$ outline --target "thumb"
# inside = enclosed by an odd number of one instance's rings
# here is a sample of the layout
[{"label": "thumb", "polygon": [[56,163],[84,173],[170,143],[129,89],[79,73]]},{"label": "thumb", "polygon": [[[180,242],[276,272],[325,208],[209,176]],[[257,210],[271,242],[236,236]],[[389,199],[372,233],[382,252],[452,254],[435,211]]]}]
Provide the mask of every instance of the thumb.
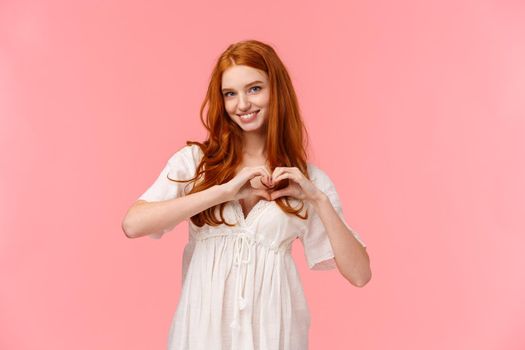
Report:
[{"label": "thumb", "polygon": [[287,196],[290,195],[286,187],[285,189],[278,190],[271,193],[271,200],[274,200],[278,198],[283,196]]},{"label": "thumb", "polygon": [[254,191],[255,195],[262,197],[269,201],[270,200],[270,196],[267,191],[263,190],[256,190]]}]

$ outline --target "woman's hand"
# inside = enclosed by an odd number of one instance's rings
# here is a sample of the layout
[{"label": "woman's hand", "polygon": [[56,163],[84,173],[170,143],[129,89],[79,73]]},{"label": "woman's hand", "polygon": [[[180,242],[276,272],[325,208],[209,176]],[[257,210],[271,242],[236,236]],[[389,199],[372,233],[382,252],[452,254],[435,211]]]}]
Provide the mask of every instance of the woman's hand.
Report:
[{"label": "woman's hand", "polygon": [[267,201],[271,200],[268,190],[270,187],[268,183],[271,176],[269,172],[265,166],[257,166],[253,167],[245,167],[238,172],[230,181],[224,184],[225,187],[231,199],[229,200],[237,200],[246,198],[254,195],[265,198]]},{"label": "woman's hand", "polygon": [[287,187],[271,192],[271,200],[284,196],[290,196],[302,200],[309,201],[313,201],[319,198],[323,194],[322,191],[318,189],[316,185],[306,178],[302,172],[296,167],[276,167],[273,172],[272,177],[271,184],[273,187],[281,181],[285,179],[291,180]]}]

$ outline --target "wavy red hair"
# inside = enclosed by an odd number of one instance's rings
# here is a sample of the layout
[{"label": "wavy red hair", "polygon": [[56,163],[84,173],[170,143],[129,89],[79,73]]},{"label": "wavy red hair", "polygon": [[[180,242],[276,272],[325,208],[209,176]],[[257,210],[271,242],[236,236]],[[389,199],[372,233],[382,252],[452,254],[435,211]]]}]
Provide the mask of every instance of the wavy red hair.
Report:
[{"label": "wavy red hair", "polygon": [[[223,71],[235,65],[245,65],[266,72],[270,90],[270,95],[267,125],[267,159],[271,172],[277,167],[296,167],[308,178],[306,161],[307,155],[308,134],[302,120],[297,98],[289,75],[284,65],[272,47],[258,40],[247,40],[232,44],[220,55],[212,72],[208,89],[200,110],[200,117],[203,124],[208,131],[208,139],[202,143],[195,141],[186,141],[187,145],[197,144],[203,152],[202,159],[197,167],[195,177],[187,180],[169,179],[178,182],[194,182],[194,186],[188,194],[202,191],[215,185],[226,183],[235,176],[235,171],[242,162],[242,143],[243,131],[229,116],[225,110],[221,86]],[[223,214],[226,201],[192,216],[191,221],[198,226],[208,225],[215,226],[223,223],[229,226],[235,225],[225,222]],[[288,197],[284,196],[274,200],[283,211],[304,219],[308,219],[308,212],[303,216],[298,213],[305,207],[302,201],[300,208],[293,208],[290,204]],[[288,179],[281,181],[276,189],[280,189],[288,186]],[[216,207],[219,207],[220,220],[214,215]],[[206,106],[208,107],[205,118],[203,117]]]}]

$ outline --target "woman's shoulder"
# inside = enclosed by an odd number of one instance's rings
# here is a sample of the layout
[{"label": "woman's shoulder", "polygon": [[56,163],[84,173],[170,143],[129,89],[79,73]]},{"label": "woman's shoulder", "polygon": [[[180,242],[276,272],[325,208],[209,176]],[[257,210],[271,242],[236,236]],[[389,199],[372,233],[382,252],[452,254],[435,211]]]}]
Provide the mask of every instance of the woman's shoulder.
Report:
[{"label": "woman's shoulder", "polygon": [[204,154],[198,144],[190,144],[190,145],[186,145],[176,150],[172,155],[169,160],[170,163],[176,163],[181,161],[190,163],[193,165],[198,163]]},{"label": "woman's shoulder", "polygon": [[325,171],[319,166],[311,162],[307,162],[307,167],[308,173],[310,180],[320,188],[328,190],[332,188],[334,184],[331,178],[326,171]]},{"label": "woman's shoulder", "polygon": [[307,168],[308,174],[311,180],[314,181],[318,181],[322,180],[326,177],[328,176],[319,166],[311,162],[307,162]]}]

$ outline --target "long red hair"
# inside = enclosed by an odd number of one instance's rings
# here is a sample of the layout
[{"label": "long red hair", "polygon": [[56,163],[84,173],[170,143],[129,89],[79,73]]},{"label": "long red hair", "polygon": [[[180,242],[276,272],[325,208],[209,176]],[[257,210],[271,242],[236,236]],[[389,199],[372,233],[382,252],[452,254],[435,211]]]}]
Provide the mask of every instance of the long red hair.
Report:
[{"label": "long red hair", "polygon": [[[289,75],[284,65],[272,47],[257,40],[247,40],[232,44],[220,55],[212,72],[208,89],[200,110],[200,117],[203,124],[208,131],[208,139],[202,143],[195,141],[186,141],[187,145],[197,144],[203,152],[203,157],[196,169],[195,177],[188,180],[167,179],[178,182],[194,182],[194,186],[188,194],[202,191],[215,185],[226,183],[235,176],[235,171],[242,161],[242,146],[243,130],[230,118],[225,109],[221,88],[222,75],[225,70],[235,65],[245,65],[266,72],[269,80],[270,94],[267,127],[267,155],[271,173],[277,167],[296,167],[308,178],[306,161],[307,157],[308,134],[302,120],[296,95]],[[226,201],[192,216],[191,221],[198,226],[208,225],[215,226],[223,223],[229,226],[235,226],[224,220],[223,213]],[[286,195],[275,200],[283,211],[304,219],[308,219],[308,212],[303,216],[298,213],[305,207],[303,201],[298,209],[292,207]],[[288,179],[281,181],[276,189],[280,189],[288,186]],[[219,206],[220,220],[214,215],[216,206]],[[209,106],[204,119],[205,106]]]}]

